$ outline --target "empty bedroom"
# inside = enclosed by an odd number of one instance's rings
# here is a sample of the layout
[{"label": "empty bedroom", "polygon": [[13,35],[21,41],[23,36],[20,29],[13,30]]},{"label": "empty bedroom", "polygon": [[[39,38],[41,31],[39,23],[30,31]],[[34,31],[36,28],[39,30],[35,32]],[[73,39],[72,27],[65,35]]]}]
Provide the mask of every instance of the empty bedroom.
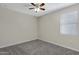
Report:
[{"label": "empty bedroom", "polygon": [[79,55],[79,4],[77,3],[0,3],[0,55]]}]

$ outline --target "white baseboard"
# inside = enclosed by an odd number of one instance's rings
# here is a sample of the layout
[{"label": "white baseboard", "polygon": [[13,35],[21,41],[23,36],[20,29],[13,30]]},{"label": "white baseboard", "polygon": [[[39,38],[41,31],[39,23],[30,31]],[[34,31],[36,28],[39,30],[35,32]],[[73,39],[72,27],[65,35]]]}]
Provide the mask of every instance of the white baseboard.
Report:
[{"label": "white baseboard", "polygon": [[[64,47],[72,50],[77,51],[79,52],[79,50],[75,48],[73,48],[69,46],[63,45],[58,43],[45,40],[42,40],[43,41],[48,42],[52,44],[53,44]],[[24,41],[22,42],[18,42],[16,43],[3,46],[0,46],[0,48],[2,48],[15,45],[23,43],[25,43],[25,41]],[[34,40],[37,40],[35,39],[30,40],[26,41],[27,42]],[[39,40],[40,40],[42,39],[38,39]]]},{"label": "white baseboard", "polygon": [[69,46],[63,45],[58,43],[45,40],[41,40],[44,41],[48,42],[52,44],[53,44],[66,48],[79,52],[79,50],[75,48],[73,48]]},{"label": "white baseboard", "polygon": [[16,45],[21,44],[27,42],[34,40],[35,40],[37,39],[33,39],[24,41],[18,42],[16,42],[11,44],[7,44],[2,46],[0,46],[0,48],[3,48]]}]

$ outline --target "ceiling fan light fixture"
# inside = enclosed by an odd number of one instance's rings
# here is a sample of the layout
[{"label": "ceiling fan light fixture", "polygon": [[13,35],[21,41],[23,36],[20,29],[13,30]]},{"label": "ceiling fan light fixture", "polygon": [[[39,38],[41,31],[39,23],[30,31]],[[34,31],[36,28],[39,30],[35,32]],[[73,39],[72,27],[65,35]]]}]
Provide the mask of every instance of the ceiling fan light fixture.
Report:
[{"label": "ceiling fan light fixture", "polygon": [[35,8],[35,12],[39,12],[41,10],[39,8]]},{"label": "ceiling fan light fixture", "polygon": [[32,7],[33,6],[35,7],[29,8],[31,11],[33,8],[36,13],[42,10],[43,11],[45,11],[45,8],[43,6],[46,4],[44,3],[31,3]]}]

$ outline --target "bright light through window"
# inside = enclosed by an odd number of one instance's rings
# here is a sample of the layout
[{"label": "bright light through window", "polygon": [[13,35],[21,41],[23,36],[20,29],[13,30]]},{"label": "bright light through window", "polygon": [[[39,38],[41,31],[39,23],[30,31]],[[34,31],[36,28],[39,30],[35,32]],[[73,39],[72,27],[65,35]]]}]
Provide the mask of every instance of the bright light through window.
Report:
[{"label": "bright light through window", "polygon": [[62,34],[71,35],[77,35],[78,33],[78,25],[77,27],[78,23],[78,12],[76,11],[68,13],[66,13],[61,15],[60,20],[60,31]]}]

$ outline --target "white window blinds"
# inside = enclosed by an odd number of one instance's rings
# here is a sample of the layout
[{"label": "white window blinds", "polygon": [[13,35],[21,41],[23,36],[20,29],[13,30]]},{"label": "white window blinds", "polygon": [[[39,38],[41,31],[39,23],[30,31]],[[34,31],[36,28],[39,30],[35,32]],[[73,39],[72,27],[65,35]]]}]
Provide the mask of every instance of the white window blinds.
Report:
[{"label": "white window blinds", "polygon": [[79,29],[78,23],[79,25],[78,18],[78,12],[76,11],[72,12],[71,12],[63,14],[60,16],[60,32],[61,34],[72,35],[78,35],[79,31],[78,27]]}]

